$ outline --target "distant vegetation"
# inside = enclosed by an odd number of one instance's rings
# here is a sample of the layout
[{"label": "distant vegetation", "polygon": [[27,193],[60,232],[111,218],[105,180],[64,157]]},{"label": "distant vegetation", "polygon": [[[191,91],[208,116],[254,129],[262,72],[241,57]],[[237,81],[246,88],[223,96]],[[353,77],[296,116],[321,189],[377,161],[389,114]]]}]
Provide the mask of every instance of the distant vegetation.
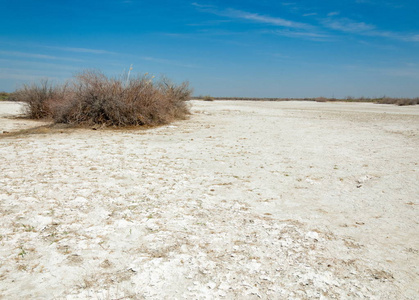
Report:
[{"label": "distant vegetation", "polygon": [[10,95],[9,93],[4,92],[0,92],[0,101],[3,101],[8,100],[8,99]]},{"label": "distant vegetation", "polygon": [[155,81],[153,76],[145,75],[132,78],[110,78],[98,71],[85,71],[75,76],[69,83],[61,85],[53,85],[47,80],[42,81],[38,84],[26,85],[14,92],[11,98],[15,101],[21,101],[27,103],[27,117],[35,119],[51,118],[57,123],[63,123],[77,125],[130,126],[153,125],[165,124],[177,119],[183,119],[190,113],[185,101],[189,99],[192,91],[186,81],[177,86],[165,77]]},{"label": "distant vegetation", "polygon": [[202,100],[207,101],[214,101],[214,97],[213,97],[209,95],[205,95],[207,96],[202,96]]},{"label": "distant vegetation", "polygon": [[[365,102],[381,104],[393,104],[401,106],[406,105],[415,105],[419,104],[419,97],[415,98],[395,98],[389,97],[373,98],[369,98],[363,97],[357,98],[349,97],[341,99],[333,98],[320,97],[312,98],[259,98],[237,97],[210,97],[214,100],[232,100],[255,101],[304,101],[327,102]],[[207,96],[199,96],[193,98],[197,99],[206,100],[205,97]]]}]

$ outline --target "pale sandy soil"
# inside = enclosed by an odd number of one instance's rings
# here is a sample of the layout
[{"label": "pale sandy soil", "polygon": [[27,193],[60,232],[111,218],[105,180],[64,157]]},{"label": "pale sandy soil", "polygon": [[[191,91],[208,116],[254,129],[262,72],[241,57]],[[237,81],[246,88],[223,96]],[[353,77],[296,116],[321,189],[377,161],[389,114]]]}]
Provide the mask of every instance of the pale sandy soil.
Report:
[{"label": "pale sandy soil", "polygon": [[22,105],[12,102],[4,101],[0,101],[0,134],[11,132],[24,129],[45,125],[46,122],[30,120],[21,118],[17,118],[17,116],[22,116],[24,113],[24,108]]},{"label": "pale sandy soil", "polygon": [[191,101],[193,114],[189,120],[150,130],[46,130],[42,133],[11,136],[1,132],[24,128],[16,119],[4,119],[6,112],[18,112],[18,103],[0,103],[0,237],[0,298],[5,299],[384,299],[419,299],[419,106],[409,107],[367,104],[292,102],[207,102]]}]

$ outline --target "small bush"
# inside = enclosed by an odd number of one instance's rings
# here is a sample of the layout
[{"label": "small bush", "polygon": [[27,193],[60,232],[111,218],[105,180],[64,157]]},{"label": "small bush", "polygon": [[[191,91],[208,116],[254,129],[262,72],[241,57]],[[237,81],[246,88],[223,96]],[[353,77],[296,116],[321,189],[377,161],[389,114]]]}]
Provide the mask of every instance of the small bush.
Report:
[{"label": "small bush", "polygon": [[317,102],[326,102],[329,100],[327,98],[323,97],[318,97],[313,99]]},{"label": "small bush", "polygon": [[20,89],[14,92],[11,96],[11,100],[15,101],[24,102],[27,104],[26,109],[26,113],[29,118],[33,119],[37,119],[48,118],[53,116],[52,108],[56,102],[61,101],[65,95],[66,91],[66,85],[60,86],[55,86],[46,79],[40,82],[39,84],[25,85]]},{"label": "small bush", "polygon": [[76,125],[128,126],[137,125],[154,125],[165,124],[177,119],[185,118],[189,111],[185,101],[189,99],[192,91],[187,82],[177,85],[164,78],[154,83],[153,78],[146,75],[136,77],[130,80],[126,79],[109,78],[99,71],[85,71],[75,76],[71,84],[64,87],[55,88],[43,81],[40,86],[26,86],[17,92],[21,101],[28,103],[28,117],[33,118],[52,117],[56,123],[64,123]]},{"label": "small bush", "polygon": [[394,104],[400,106],[411,105],[415,105],[419,104],[419,98],[396,98],[384,97],[376,100],[376,103],[383,104]]},{"label": "small bush", "polygon": [[8,100],[8,99],[10,96],[10,94],[6,92],[0,92],[0,101],[4,101]]},{"label": "small bush", "polygon": [[214,98],[209,95],[205,95],[207,96],[203,96],[202,99],[205,101],[214,101]]}]

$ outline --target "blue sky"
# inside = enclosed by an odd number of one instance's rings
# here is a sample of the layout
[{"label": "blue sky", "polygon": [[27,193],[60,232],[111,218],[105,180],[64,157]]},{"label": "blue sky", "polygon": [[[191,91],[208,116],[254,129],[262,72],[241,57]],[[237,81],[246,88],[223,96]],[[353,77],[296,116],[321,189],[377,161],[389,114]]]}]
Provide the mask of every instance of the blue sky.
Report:
[{"label": "blue sky", "polygon": [[13,91],[20,85],[48,77],[57,82],[63,81],[84,69],[99,69],[112,76],[118,76],[132,64],[134,73],[164,74],[175,81],[189,80],[197,95],[263,97],[326,97],[367,96],[419,97],[419,0],[366,0],[300,1],[200,0],[194,1],[82,0],[0,0],[1,13],[0,24],[0,90]]}]

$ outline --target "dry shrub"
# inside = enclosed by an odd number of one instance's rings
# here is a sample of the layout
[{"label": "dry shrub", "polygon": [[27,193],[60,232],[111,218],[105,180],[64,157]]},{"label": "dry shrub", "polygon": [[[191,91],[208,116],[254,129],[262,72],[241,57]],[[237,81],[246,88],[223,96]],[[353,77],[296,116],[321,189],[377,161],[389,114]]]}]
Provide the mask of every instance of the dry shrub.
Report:
[{"label": "dry shrub", "polygon": [[400,106],[409,105],[415,105],[419,104],[419,98],[402,98],[400,99],[395,103]]},{"label": "dry shrub", "polygon": [[411,105],[415,105],[419,104],[419,98],[398,98],[384,97],[379,99],[378,100],[377,98],[376,103],[383,104],[395,104],[399,106]]},{"label": "dry shrub", "polygon": [[191,91],[187,82],[177,85],[164,78],[154,83],[153,78],[146,75],[133,78],[129,80],[125,78],[110,78],[98,71],[85,71],[75,76],[74,80],[68,87],[59,89],[62,93],[49,92],[49,86],[45,84],[40,86],[47,89],[44,97],[38,97],[38,86],[32,86],[21,90],[30,91],[29,96],[20,100],[28,103],[29,111],[28,116],[32,118],[37,114],[32,113],[42,110],[31,103],[39,103],[45,116],[51,116],[56,123],[63,123],[77,125],[130,126],[143,125],[154,125],[165,124],[177,119],[185,118],[189,111],[185,101],[190,99]]},{"label": "dry shrub", "polygon": [[318,97],[313,99],[317,102],[326,102],[329,100],[327,98],[323,97]]},{"label": "dry shrub", "polygon": [[49,118],[53,116],[53,107],[55,102],[61,101],[66,93],[67,89],[67,85],[55,86],[46,79],[37,84],[26,85],[14,92],[9,98],[13,101],[25,102],[27,104],[26,108],[26,113],[29,118],[34,119],[38,119]]},{"label": "dry shrub", "polygon": [[209,95],[206,95],[201,98],[205,101],[214,101],[214,98],[213,97]]},{"label": "dry shrub", "polygon": [[169,105],[170,110],[170,114],[172,117],[181,119],[190,113],[185,101],[189,100],[191,98],[192,90],[189,86],[189,82],[184,82],[179,85],[177,85],[170,81],[170,79],[163,77],[157,84],[159,92],[163,94],[163,98],[165,98]]},{"label": "dry shrub", "polygon": [[4,101],[8,100],[8,99],[10,96],[10,94],[6,92],[0,92],[0,101]]}]

